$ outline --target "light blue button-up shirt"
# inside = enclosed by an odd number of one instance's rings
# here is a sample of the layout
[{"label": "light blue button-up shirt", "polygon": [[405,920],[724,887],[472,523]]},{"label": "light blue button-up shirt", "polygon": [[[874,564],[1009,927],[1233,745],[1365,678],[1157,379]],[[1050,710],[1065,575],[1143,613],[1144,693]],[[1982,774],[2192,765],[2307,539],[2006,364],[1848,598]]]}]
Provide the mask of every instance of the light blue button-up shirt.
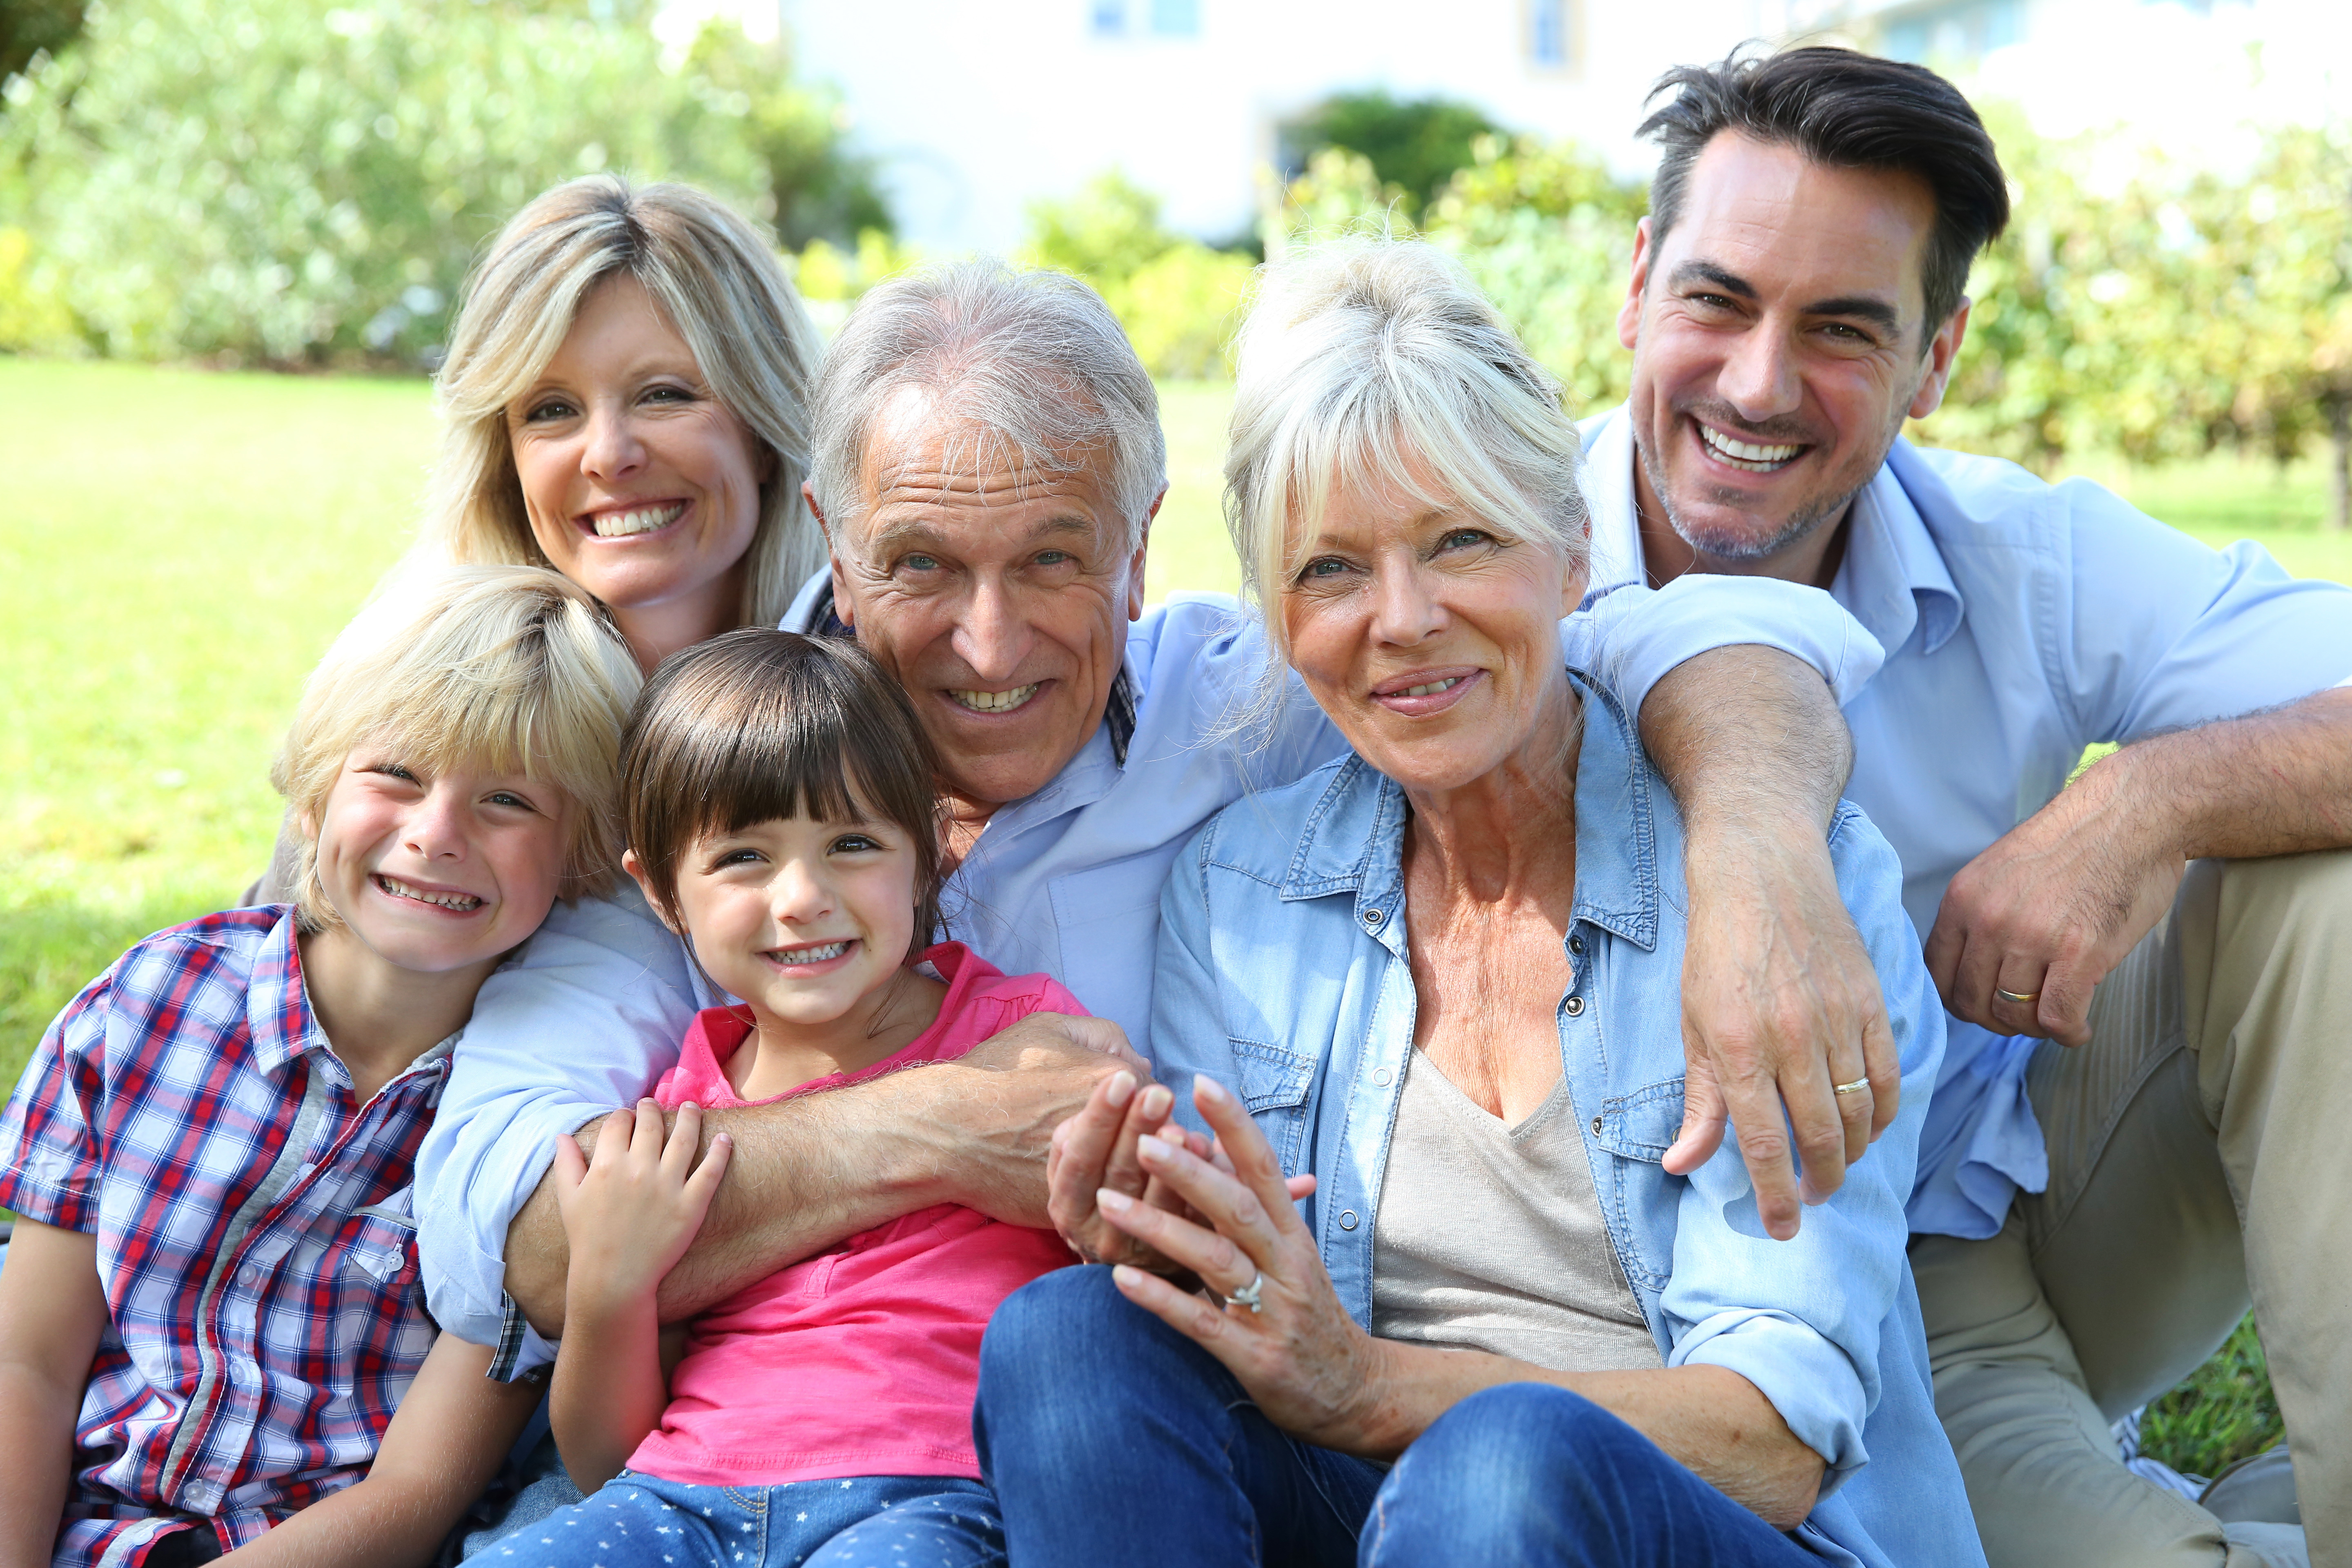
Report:
[{"label": "light blue button-up shirt", "polygon": [[[1254,687],[1267,657],[1263,633],[1230,597],[1184,595],[1131,624],[1123,667],[1134,709],[1123,736],[1107,722],[1044,790],[998,809],[949,883],[943,903],[948,930],[1007,973],[1048,972],[1148,1053],[1159,893],[1179,846],[1244,791],[1293,781],[1347,748],[1295,679],[1274,720],[1244,736],[1226,736],[1230,714]],[[443,1327],[485,1345],[522,1331],[506,1313],[502,1257],[508,1227],[551,1163],[554,1137],[634,1100],[672,1065],[695,1011],[719,1002],[632,887],[609,900],[559,906],[518,959],[482,988],[436,1121],[418,1156],[419,1252],[433,1311]],[[1621,593],[1562,624],[1563,649],[1635,705],[1675,663],[1715,647],[1759,642],[1780,647],[1824,671],[1843,699],[1874,670],[1877,646],[1822,593],[1784,584],[1713,577],[1658,593]],[[830,604],[822,574],[804,586],[785,625],[814,630]],[[548,1348],[525,1335],[517,1367],[545,1360]]]},{"label": "light blue button-up shirt", "polygon": [[[2089,744],[2126,742],[2285,703],[2352,679],[2352,592],[2338,584],[2293,579],[2260,547],[2244,542],[2218,552],[2147,516],[2088,480],[2050,486],[2013,464],[1896,441],[1886,462],[1856,498],[1832,595],[1885,650],[1882,669],[1843,706],[1857,750],[1850,792],[1896,849],[1905,871],[1904,902],[1923,942],[1950,879],[1963,866],[2057,795]],[[2024,1092],[2025,1066],[2039,1042],[1956,1020],[1921,1146],[1919,1184],[1909,1211],[1916,1230],[1983,1238],[1999,1230],[2017,1189],[2041,1192],[2048,1178],[2043,1140]],[[1630,423],[1622,408],[1585,423],[1595,584],[1643,581]]]},{"label": "light blue button-up shirt", "polygon": [[[1660,1161],[1681,1127],[1685,1062],[1679,1005],[1687,921],[1682,821],[1622,710],[1579,680],[1587,697],[1576,790],[1576,885],[1566,954],[1572,977],[1556,1015],[1566,1083],[1612,1246],[1668,1366],[1719,1364],[1752,1382],[1826,1465],[1822,1499],[1797,1539],[1829,1562],[1922,1567],[1983,1563],[1961,1480],[1933,1407],[1919,1310],[1906,1258],[1906,1205],[1927,1098],[1943,1051],[1944,1016],[1903,909],[1896,857],[1857,808],[1842,804],[1828,837],[1839,889],[1870,951],[1887,1004],[1905,1086],[1899,1115],[1827,1204],[1808,1209],[1797,1237],[1776,1243],[1764,1232],[1747,1171],[1731,1142],[1687,1179],[1666,1174]],[[1397,785],[1352,755],[1223,813],[1182,852],[1163,895],[1152,1040],[1159,1076],[1178,1084],[1201,1072],[1234,1086],[1291,1173],[1314,1173],[1319,1186],[1301,1205],[1344,1307],[1370,1331],[1377,1214],[1397,1110],[1413,1049],[1417,1001],[1407,949],[1402,859],[1407,807]]]}]

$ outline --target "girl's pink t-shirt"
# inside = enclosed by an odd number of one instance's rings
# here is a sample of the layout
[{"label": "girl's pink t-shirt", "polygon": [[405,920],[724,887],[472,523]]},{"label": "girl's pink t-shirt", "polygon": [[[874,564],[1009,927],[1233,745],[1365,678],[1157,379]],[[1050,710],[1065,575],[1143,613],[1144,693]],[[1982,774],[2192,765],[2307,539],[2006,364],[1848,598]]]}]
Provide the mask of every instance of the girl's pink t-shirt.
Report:
[{"label": "girl's pink t-shirt", "polygon": [[[981,1476],[971,1432],[982,1336],[993,1310],[1016,1288],[1074,1259],[1055,1233],[1003,1224],[961,1205],[942,1205],[908,1215],[770,1276],[696,1318],[660,1425],[630,1457],[630,1468],[681,1483],[743,1486],[869,1475]],[[949,987],[935,1023],[908,1047],[861,1072],[803,1082],[776,1100],[844,1086],[914,1064],[952,1059],[1033,1011],[1086,1014],[1071,993],[1043,973],[1010,978],[952,942],[923,953]],[[750,1019],[733,1009],[702,1011],[655,1095],[666,1108],[690,1100],[709,1108],[743,1106],[720,1068],[751,1034]]]}]

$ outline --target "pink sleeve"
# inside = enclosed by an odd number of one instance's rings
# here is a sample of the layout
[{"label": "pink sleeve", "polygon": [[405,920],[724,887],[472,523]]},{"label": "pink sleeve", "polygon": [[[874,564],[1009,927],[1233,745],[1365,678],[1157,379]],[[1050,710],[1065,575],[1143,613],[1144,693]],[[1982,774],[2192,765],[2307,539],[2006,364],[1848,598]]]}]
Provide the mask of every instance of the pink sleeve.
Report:
[{"label": "pink sleeve", "polygon": [[652,1091],[653,1098],[666,1109],[675,1109],[682,1100],[684,1096],[674,1092],[674,1087],[679,1075],[679,1067],[674,1066],[661,1076]]},{"label": "pink sleeve", "polygon": [[994,991],[994,996],[1005,1008],[1005,1025],[1037,1012],[1050,1011],[1077,1016],[1091,1016],[1089,1011],[1071,992],[1045,973],[1006,978]]}]

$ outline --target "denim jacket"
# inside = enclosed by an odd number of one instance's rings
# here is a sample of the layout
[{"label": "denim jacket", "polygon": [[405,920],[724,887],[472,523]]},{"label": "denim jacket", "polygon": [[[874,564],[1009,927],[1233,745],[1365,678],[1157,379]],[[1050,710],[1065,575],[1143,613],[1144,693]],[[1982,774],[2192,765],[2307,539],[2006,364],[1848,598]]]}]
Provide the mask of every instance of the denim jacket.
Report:
[{"label": "denim jacket", "polygon": [[[1567,950],[1572,978],[1557,1013],[1564,1073],[1610,1238],[1668,1366],[1712,1363],[1747,1376],[1826,1463],[1820,1502],[1795,1538],[1829,1562],[1917,1568],[1983,1564],[1959,1475],[1933,1409],[1920,1316],[1904,1247],[1918,1131],[1944,1045],[1944,1018],[1901,901],[1901,871],[1888,845],[1857,809],[1842,804],[1829,832],[1838,884],[1875,964],[1899,1049],[1904,1088],[1901,1113],[1827,1204],[1807,1210],[1796,1239],[1769,1240],[1733,1140],[1688,1178],[1667,1175],[1660,1161],[1680,1128],[1684,1094],[1680,985],[1687,924],[1681,818],[1621,708],[1573,669],[1585,710],[1576,794],[1578,876]],[[1234,1087],[1291,1173],[1317,1173],[1319,1190],[1301,1205],[1343,1304],[1370,1328],[1377,1201],[1414,1030],[1416,999],[1407,956],[1402,857],[1407,805],[1401,787],[1350,755],[1281,789],[1244,797],[1218,815],[1180,855],[1163,893],[1151,1039],[1160,1077],[1180,1085],[1202,1072]]]}]

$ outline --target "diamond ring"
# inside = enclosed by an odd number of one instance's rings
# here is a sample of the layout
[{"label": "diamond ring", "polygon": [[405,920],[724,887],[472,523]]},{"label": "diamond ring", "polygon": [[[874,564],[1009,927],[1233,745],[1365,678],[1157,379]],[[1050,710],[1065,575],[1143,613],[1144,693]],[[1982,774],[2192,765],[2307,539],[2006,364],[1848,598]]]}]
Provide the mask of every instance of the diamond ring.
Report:
[{"label": "diamond ring", "polygon": [[1221,1299],[1227,1307],[1244,1306],[1253,1313],[1262,1312],[1262,1297],[1265,1281],[1264,1274],[1260,1270],[1246,1286]]}]

